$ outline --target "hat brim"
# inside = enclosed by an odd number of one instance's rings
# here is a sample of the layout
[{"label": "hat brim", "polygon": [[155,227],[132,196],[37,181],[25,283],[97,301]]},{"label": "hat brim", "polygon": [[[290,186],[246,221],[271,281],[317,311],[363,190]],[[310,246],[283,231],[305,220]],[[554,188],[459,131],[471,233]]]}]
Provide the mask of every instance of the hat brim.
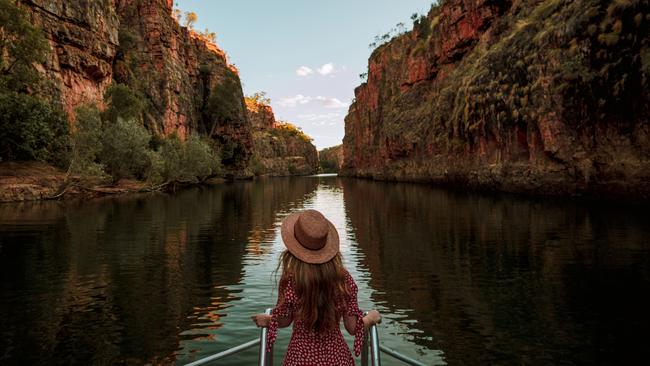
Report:
[{"label": "hat brim", "polygon": [[321,249],[313,250],[307,248],[301,245],[299,241],[295,238],[294,231],[295,224],[299,216],[300,212],[296,212],[286,217],[283,221],[281,227],[281,233],[283,242],[286,248],[297,258],[304,262],[312,264],[321,264],[329,261],[339,252],[339,236],[337,231],[333,224],[328,219],[327,221],[329,228],[326,244]]}]

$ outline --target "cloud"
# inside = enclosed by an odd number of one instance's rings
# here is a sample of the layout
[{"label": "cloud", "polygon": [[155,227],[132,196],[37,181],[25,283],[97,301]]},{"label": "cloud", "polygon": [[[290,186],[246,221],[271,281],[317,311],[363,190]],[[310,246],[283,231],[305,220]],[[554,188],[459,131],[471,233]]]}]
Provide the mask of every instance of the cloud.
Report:
[{"label": "cloud", "polygon": [[296,74],[299,76],[303,77],[314,73],[314,71],[310,68],[306,66],[301,66],[296,70]]},{"label": "cloud", "polygon": [[298,95],[287,97],[281,98],[278,102],[278,106],[289,108],[293,108],[300,105],[305,105],[314,101],[319,102],[317,103],[326,108],[338,109],[339,108],[347,108],[349,105],[343,102],[337,98],[320,96],[313,97],[309,96],[305,96],[301,94],[296,94]]},{"label": "cloud", "polygon": [[344,103],[338,99],[336,98],[331,98],[320,96],[315,97],[317,98],[315,99],[322,103],[321,104],[327,108],[347,108],[348,104]]},{"label": "cloud", "polygon": [[323,65],[319,68],[317,70],[318,73],[324,76],[330,74],[334,71],[334,64],[330,62]]},{"label": "cloud", "polygon": [[308,114],[302,114],[298,115],[298,118],[305,121],[309,123],[313,126],[333,126],[341,122],[343,117],[340,113],[332,112],[331,113],[317,114],[312,113]]},{"label": "cloud", "polygon": [[302,94],[298,94],[292,97],[285,97],[280,99],[278,103],[280,106],[285,107],[292,108],[297,106],[298,105],[306,104],[310,102],[313,98],[308,96],[300,95]]}]

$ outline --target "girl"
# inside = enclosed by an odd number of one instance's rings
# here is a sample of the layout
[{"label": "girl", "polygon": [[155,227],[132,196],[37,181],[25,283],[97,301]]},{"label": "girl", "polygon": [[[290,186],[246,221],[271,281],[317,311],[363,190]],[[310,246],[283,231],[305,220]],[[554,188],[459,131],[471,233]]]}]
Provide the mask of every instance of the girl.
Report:
[{"label": "girl", "polygon": [[264,314],[257,314],[251,317],[258,327],[268,326],[268,344],[270,349],[276,338],[278,327],[286,327],[294,323],[292,335],[284,361],[284,366],[305,365],[354,365],[354,360],[340,330],[339,324],[342,318],[346,330],[355,337],[354,345],[355,355],[359,356],[365,331],[372,325],[380,322],[381,318],[377,310],[371,310],[365,317],[357,304],[357,287],[351,276],[343,266],[339,248],[339,237],[334,225],[319,212],[314,210],[307,210],[292,214],[283,221],[281,229],[282,238],[286,249],[282,254],[278,268],[282,266],[282,274],[280,279],[277,304],[270,315]]}]

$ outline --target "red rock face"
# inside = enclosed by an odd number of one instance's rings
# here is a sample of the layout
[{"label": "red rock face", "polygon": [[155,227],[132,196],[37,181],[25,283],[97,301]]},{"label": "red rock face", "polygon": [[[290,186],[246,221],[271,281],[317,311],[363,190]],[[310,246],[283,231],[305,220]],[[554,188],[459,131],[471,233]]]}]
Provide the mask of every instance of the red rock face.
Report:
[{"label": "red rock face", "polygon": [[318,170],[318,153],[315,146],[310,142],[297,136],[289,134],[282,130],[282,126],[276,122],[273,111],[270,106],[258,103],[254,100],[246,98],[246,103],[248,118],[253,128],[253,153],[261,166],[256,169],[262,170],[255,173],[276,176],[315,174]]},{"label": "red rock face", "polygon": [[73,115],[74,108],[85,103],[102,103],[104,91],[112,83],[112,63],[117,49],[119,20],[114,8],[95,1],[56,1],[32,0],[23,2],[29,12],[31,22],[43,29],[51,47],[51,51],[45,64],[39,68],[50,82],[46,93],[52,93],[63,102],[64,108],[69,115]]},{"label": "red rock face", "polygon": [[265,131],[269,131],[275,127],[276,123],[275,117],[272,109],[270,105],[266,105],[258,103],[251,99],[246,98],[245,101],[247,109],[248,118],[254,131],[264,132]]},{"label": "red rock face", "polygon": [[[62,101],[65,109],[72,118],[75,107],[87,103],[94,103],[102,107],[104,91],[114,82],[127,84],[145,99],[147,107],[144,114],[145,125],[154,133],[161,135],[178,134],[183,140],[192,133],[209,135],[220,144],[235,144],[241,156],[235,169],[243,168],[248,160],[252,146],[250,125],[247,119],[241,87],[237,70],[227,62],[226,54],[215,45],[193,31],[179,25],[172,15],[173,0],[160,0],[64,1],[24,0],[23,4],[28,11],[33,22],[44,30],[52,48],[48,60],[40,69],[52,83],[46,94]],[[223,85],[225,79],[234,80],[236,87],[230,91],[238,102],[239,116],[228,123],[213,121],[206,111],[211,92]]]},{"label": "red rock face", "polygon": [[[438,8],[434,8],[422,23],[374,51],[369,60],[367,81],[355,90],[356,99],[349,109],[345,126],[343,174],[381,179],[421,181],[512,191],[557,194],[602,194],[650,197],[650,150],[646,145],[650,138],[648,117],[650,68],[648,23],[642,15],[650,11],[645,2],[623,7],[604,0],[589,0],[584,2],[534,1],[503,2],[488,0],[447,0]],[[649,60],[645,64],[635,61],[644,57]]]}]

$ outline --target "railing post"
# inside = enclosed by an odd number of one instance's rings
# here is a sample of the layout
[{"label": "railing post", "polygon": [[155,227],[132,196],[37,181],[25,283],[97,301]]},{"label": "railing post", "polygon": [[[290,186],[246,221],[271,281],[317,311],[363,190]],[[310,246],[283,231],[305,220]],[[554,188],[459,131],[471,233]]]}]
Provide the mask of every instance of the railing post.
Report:
[{"label": "railing post", "polygon": [[[267,341],[268,327],[262,327],[260,333],[259,363],[257,364],[260,366],[272,366],[273,362],[273,348],[267,351],[268,347]],[[271,314],[271,308],[267,308],[264,314]]]},{"label": "railing post", "polygon": [[364,334],[364,336],[361,349],[361,366],[368,366],[368,334]]},{"label": "railing post", "polygon": [[370,335],[371,351],[372,366],[381,366],[380,357],[380,353],[377,326],[373,324],[369,331]]}]

